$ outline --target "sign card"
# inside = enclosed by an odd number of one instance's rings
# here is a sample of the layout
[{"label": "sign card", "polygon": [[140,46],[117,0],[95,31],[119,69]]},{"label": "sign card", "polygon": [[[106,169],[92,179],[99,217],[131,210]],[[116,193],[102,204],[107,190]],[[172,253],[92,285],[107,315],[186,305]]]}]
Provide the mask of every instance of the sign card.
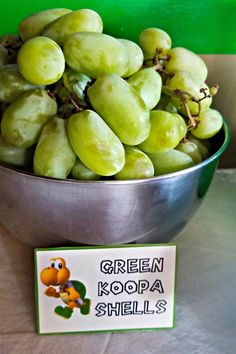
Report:
[{"label": "sign card", "polygon": [[151,245],[137,245],[57,248],[45,249],[35,249],[35,285],[37,316],[37,330],[39,334],[64,333],[75,333],[148,329],[173,328],[175,319],[176,244],[153,244]]}]

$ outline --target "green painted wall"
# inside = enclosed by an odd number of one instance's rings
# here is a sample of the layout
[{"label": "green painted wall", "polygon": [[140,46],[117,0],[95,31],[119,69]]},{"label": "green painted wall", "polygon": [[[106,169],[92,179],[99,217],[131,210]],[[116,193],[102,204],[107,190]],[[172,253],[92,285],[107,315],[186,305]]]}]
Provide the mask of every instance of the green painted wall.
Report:
[{"label": "green painted wall", "polygon": [[72,9],[85,8],[90,8],[98,11],[103,18],[105,27],[104,32],[121,37],[125,37],[137,41],[139,33],[146,27],[155,26],[166,30],[172,38],[174,46],[184,46],[198,53],[207,54],[236,54],[236,0],[187,0],[183,1],[173,0],[81,0],[77,1],[71,0],[10,0],[1,3],[0,20],[0,33],[13,32],[17,32],[17,25],[22,18],[37,11],[55,7],[68,7]]}]

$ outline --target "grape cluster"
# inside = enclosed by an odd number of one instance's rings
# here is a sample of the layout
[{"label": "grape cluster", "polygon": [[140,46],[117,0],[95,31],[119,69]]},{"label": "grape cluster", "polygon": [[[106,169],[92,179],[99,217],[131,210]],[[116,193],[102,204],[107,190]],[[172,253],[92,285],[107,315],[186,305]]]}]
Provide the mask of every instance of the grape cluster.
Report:
[{"label": "grape cluster", "polygon": [[84,9],[73,11],[66,9],[50,9],[25,18],[19,25],[19,36],[5,35],[0,38],[0,111],[1,117],[0,162],[34,171],[36,175],[63,179],[67,177],[84,180],[96,180],[106,176],[123,180],[145,178],[177,171],[197,164],[209,156],[210,146],[209,139],[218,133],[222,126],[223,120],[219,112],[211,108],[212,98],[218,90],[217,86],[209,88],[205,82],[207,77],[207,68],[201,57],[182,47],[172,48],[172,40],[165,31],[157,28],[147,28],[140,34],[139,45],[127,39],[119,39],[103,33],[103,23],[99,14],[92,10]]}]

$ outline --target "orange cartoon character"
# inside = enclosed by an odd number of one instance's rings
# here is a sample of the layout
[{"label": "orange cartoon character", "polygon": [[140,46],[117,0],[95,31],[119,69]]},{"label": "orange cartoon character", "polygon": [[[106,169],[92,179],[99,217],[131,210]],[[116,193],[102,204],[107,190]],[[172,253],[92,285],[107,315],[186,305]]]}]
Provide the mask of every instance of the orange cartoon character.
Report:
[{"label": "orange cartoon character", "polygon": [[[66,261],[62,258],[53,258],[49,260],[51,262],[50,266],[43,269],[40,274],[40,278],[43,284],[47,286],[47,288],[45,291],[45,295],[57,298],[61,298],[66,305],[65,307],[59,306],[55,308],[54,312],[63,317],[67,319],[71,317],[72,314],[75,307],[80,309],[81,314],[88,315],[90,311],[91,299],[85,298],[86,292],[86,288],[81,282],[73,280],[69,280],[70,276],[70,272],[66,265]],[[59,286],[58,292],[53,286]]]}]

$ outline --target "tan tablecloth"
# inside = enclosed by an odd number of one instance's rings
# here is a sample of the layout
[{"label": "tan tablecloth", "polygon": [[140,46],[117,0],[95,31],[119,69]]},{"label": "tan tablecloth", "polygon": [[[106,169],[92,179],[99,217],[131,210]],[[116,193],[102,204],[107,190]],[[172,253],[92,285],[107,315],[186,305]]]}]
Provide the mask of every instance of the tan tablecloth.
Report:
[{"label": "tan tablecloth", "polygon": [[135,354],[139,353],[146,354],[236,354],[236,170],[223,170],[217,172],[209,192],[199,210],[186,228],[173,240],[179,243],[180,247],[177,288],[177,309],[176,328],[172,330],[89,335],[39,336],[35,335],[33,263],[33,253],[31,248],[18,240],[0,226],[0,253],[1,257],[0,284],[0,354],[7,354],[48,354],[72,353],[85,354]]}]

